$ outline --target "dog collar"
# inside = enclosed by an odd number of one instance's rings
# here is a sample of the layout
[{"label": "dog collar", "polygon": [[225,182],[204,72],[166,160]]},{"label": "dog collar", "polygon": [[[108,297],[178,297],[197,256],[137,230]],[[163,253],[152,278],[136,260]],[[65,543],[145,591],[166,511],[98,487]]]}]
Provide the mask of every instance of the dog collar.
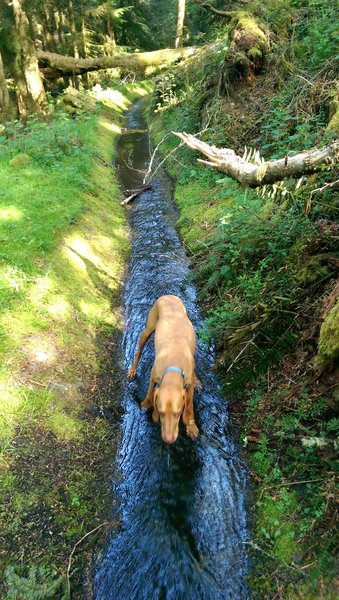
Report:
[{"label": "dog collar", "polygon": [[188,387],[188,385],[185,380],[185,374],[183,370],[175,366],[168,366],[164,371],[161,379],[160,384],[157,384],[157,388],[161,384],[164,377],[168,372],[176,372],[180,374],[182,376],[183,380],[183,386],[186,390]]}]

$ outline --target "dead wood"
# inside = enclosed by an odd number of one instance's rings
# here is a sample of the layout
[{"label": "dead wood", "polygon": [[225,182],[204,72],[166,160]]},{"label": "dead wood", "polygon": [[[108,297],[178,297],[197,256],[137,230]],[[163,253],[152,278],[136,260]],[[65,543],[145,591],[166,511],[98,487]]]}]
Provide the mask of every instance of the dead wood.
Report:
[{"label": "dead wood", "polygon": [[178,137],[190,148],[204,155],[208,160],[197,159],[201,163],[224,173],[241,184],[253,188],[276,182],[288,178],[298,178],[303,175],[313,173],[325,167],[331,168],[339,158],[339,140],[335,140],[330,144],[320,149],[314,148],[291,157],[287,156],[281,159],[265,161],[256,156],[256,164],[240,156],[232,149],[211,146],[192,135],[184,133],[172,132]]},{"label": "dead wood", "polygon": [[132,190],[125,190],[124,194],[127,196],[124,201],[120,202],[122,206],[126,205],[132,201],[145,191],[149,190],[153,187],[150,185],[146,185],[141,188]]},{"label": "dead wood", "polygon": [[235,15],[235,11],[227,11],[215,8],[210,4],[201,0],[194,0],[196,4],[207,10],[212,13],[222,17],[231,18]]}]

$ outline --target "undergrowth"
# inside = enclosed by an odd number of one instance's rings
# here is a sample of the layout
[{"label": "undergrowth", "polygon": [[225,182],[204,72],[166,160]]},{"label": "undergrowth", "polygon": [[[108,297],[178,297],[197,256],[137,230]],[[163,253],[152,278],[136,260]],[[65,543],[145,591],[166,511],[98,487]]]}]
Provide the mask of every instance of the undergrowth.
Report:
[{"label": "undergrowth", "polygon": [[[176,179],[175,199],[180,209],[178,227],[192,260],[193,276],[206,312],[205,324],[199,335],[216,343],[218,372],[234,419],[238,426],[240,443],[245,445],[250,472],[256,487],[252,509],[254,513],[250,550],[254,563],[250,576],[251,592],[254,598],[335,598],[336,592],[334,570],[336,506],[335,459],[338,424],[336,409],[338,402],[336,362],[339,350],[337,310],[338,234],[338,201],[329,185],[337,176],[326,170],[298,181],[288,181],[256,191],[245,190],[232,180],[197,164],[196,155],[180,145],[170,131],[183,131],[196,134],[209,144],[230,147],[241,153],[245,146],[258,148],[265,158],[280,157],[326,143],[333,138],[333,131],[327,130],[330,103],[334,88],[334,3],[292,1],[282,8],[280,3],[271,0],[251,6],[253,11],[263,10],[267,24],[274,32],[271,56],[263,73],[250,82],[240,81],[225,97],[216,94],[219,72],[227,41],[218,42],[218,52],[205,50],[190,64],[172,69],[153,99],[152,132],[168,170]],[[310,40],[319,40],[319,55],[316,47]]]}]

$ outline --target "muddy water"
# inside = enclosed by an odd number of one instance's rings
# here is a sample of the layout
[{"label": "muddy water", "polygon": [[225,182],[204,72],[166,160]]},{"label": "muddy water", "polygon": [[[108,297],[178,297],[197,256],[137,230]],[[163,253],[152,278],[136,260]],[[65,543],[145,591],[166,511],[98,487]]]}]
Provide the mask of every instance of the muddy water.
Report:
[{"label": "muddy water", "polygon": [[[230,439],[226,401],[219,395],[218,385],[212,371],[213,357],[208,349],[199,344],[196,356],[197,373],[203,384],[203,389],[195,393],[196,420],[201,433],[195,444],[187,438],[183,430],[178,441],[172,446],[167,446],[161,441],[159,425],[154,425],[149,414],[142,411],[139,406],[146,393],[154,353],[152,337],[146,344],[135,381],[126,383],[123,401],[122,443],[118,459],[121,480],[114,486],[120,506],[121,527],[114,535],[97,570],[95,584],[95,600],[240,600],[247,597],[245,579],[247,567],[246,552],[246,475],[236,448]],[[201,324],[195,289],[190,282],[189,264],[175,228],[177,213],[173,203],[172,184],[165,172],[159,169],[152,183],[152,190],[145,192],[130,206],[129,217],[133,247],[125,290],[126,327],[124,337],[125,369],[132,363],[140,334],[145,324],[148,312],[158,297],[164,294],[174,294],[182,298],[190,318],[198,330]],[[118,166],[122,188],[139,188],[149,161],[149,139],[143,117],[144,99],[135,104],[125,117],[125,128],[118,146]]]}]

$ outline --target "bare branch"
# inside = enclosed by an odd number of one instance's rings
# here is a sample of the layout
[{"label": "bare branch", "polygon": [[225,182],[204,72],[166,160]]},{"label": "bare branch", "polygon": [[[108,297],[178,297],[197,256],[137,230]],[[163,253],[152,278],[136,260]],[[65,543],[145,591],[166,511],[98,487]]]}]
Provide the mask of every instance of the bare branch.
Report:
[{"label": "bare branch", "polygon": [[236,12],[237,11],[226,11],[218,9],[217,9],[208,3],[203,1],[204,0],[194,0],[198,5],[216,15],[228,18],[232,18]]},{"label": "bare branch", "polygon": [[288,178],[300,177],[301,175],[313,173],[326,166],[330,168],[339,159],[339,140],[335,140],[330,144],[320,149],[314,148],[291,157],[287,156],[281,159],[266,161],[261,159],[260,164],[254,164],[236,154],[233,149],[223,148],[219,148],[211,146],[192,135],[184,133],[173,132],[173,134],[183,140],[188,147],[204,155],[208,160],[198,159],[199,162],[224,173],[241,184],[253,188],[276,182]]}]

